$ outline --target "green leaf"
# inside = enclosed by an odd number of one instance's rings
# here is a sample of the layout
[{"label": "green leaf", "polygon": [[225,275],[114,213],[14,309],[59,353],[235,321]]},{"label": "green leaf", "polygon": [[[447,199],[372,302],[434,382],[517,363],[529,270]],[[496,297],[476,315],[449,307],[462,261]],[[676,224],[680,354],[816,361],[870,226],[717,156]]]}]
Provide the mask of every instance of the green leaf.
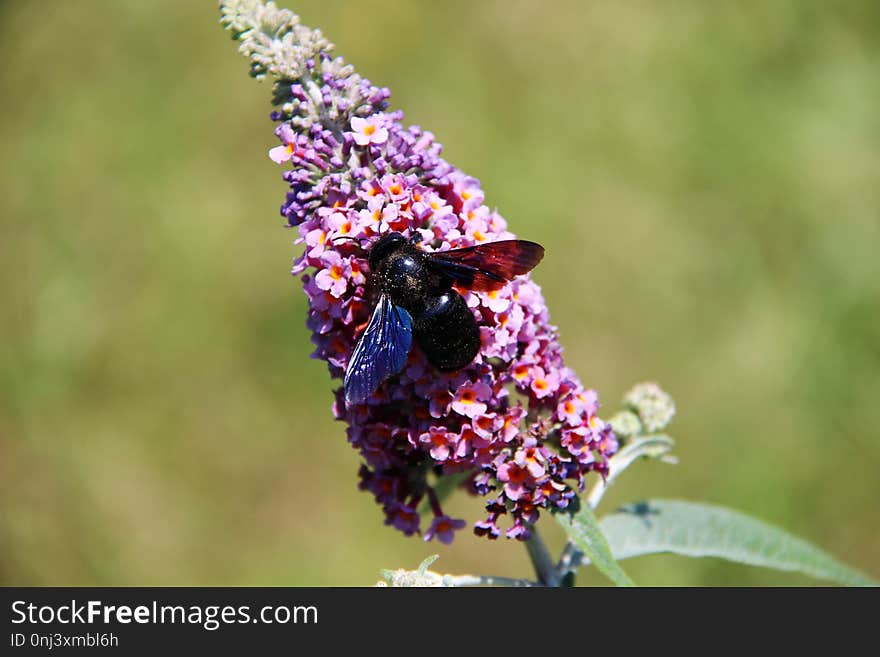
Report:
[{"label": "green leaf", "polygon": [[[673,500],[651,500],[624,507],[603,518],[600,525],[617,560],[649,554],[670,553],[693,557],[715,557],[746,564],[804,573],[813,577],[852,586],[878,586],[869,577],[843,564],[813,545],[782,530],[738,512],[721,507]],[[592,554],[581,549],[592,561]]]},{"label": "green leaf", "polygon": [[576,512],[559,511],[553,515],[563,528],[571,542],[605,575],[618,586],[636,586],[633,582],[614,559],[612,552],[595,516],[587,504],[582,504]]}]

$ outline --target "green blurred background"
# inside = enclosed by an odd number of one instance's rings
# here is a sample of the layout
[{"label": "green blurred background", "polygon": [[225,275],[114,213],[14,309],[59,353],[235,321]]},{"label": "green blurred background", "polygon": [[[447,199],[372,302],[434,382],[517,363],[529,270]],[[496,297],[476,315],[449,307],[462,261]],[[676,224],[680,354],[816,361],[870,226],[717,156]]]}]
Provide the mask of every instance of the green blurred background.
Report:
[{"label": "green blurred background", "polygon": [[[572,366],[612,412],[631,383],[654,378],[676,397],[679,466],[640,464],[608,492],[606,507],[652,495],[730,505],[794,531],[875,576],[880,576],[880,445],[877,434],[880,358],[880,2],[576,2],[401,2],[308,0],[293,5],[307,25],[319,26],[365,77],[392,88],[392,105],[439,136],[449,160],[477,177],[516,233],[546,244],[549,254],[537,272]],[[0,381],[0,583],[38,585],[337,585],[374,583],[381,567],[410,567],[437,551],[440,571],[526,576],[531,569],[521,544],[488,542],[463,531],[452,547],[406,538],[383,525],[381,511],[355,484],[359,460],[330,414],[331,384],[324,363],[311,360],[303,293],[288,271],[295,250],[277,212],[286,187],[265,152],[273,144],[268,84],[256,84],[219,21],[215,2],[70,1],[0,4],[0,177],[2,326]],[[737,585],[808,584],[807,578],[705,560],[653,556],[624,564],[639,584]],[[450,509],[475,521],[481,505],[462,496]],[[550,521],[543,531],[556,549],[562,539]],[[601,577],[585,573],[580,583],[603,584]]]}]

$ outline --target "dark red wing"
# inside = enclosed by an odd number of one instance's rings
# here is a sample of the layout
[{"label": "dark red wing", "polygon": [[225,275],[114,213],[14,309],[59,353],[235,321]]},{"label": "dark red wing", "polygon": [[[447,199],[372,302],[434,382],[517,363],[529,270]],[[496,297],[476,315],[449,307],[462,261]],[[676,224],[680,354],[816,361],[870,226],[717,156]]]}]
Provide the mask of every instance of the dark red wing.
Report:
[{"label": "dark red wing", "polygon": [[523,240],[504,240],[453,250],[431,253],[429,259],[432,265],[451,279],[459,287],[475,291],[490,291],[500,289],[515,276],[527,273],[540,262],[544,254],[544,248],[536,243]]}]

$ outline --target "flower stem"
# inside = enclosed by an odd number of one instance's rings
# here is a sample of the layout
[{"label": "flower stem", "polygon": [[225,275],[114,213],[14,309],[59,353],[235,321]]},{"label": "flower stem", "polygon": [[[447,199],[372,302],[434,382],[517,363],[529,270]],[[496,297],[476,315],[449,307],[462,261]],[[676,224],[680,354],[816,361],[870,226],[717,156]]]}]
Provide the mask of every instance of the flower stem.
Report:
[{"label": "flower stem", "polygon": [[581,554],[572,541],[568,541],[563,550],[557,568],[557,572],[564,576],[575,573],[580,561]]},{"label": "flower stem", "polygon": [[534,525],[530,525],[529,528],[530,533],[529,537],[525,542],[528,553],[534,567],[540,583],[545,586],[552,587],[559,587],[561,579],[553,560],[547,548]]}]

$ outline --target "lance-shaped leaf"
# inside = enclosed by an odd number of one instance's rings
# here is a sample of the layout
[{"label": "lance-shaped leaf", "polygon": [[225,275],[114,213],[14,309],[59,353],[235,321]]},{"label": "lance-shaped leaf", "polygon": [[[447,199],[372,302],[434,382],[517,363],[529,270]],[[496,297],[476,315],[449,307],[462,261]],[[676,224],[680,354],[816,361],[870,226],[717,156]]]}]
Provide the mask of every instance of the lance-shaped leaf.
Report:
[{"label": "lance-shaped leaf", "polygon": [[616,561],[596,518],[588,505],[582,504],[578,510],[573,512],[559,511],[554,516],[566,532],[568,538],[589,560],[601,572],[618,586],[636,586]]},{"label": "lance-shaped leaf", "polygon": [[[599,524],[616,559],[620,560],[641,555],[671,553],[693,557],[715,557],[746,564],[803,573],[819,579],[852,586],[878,586],[868,576],[841,563],[825,552],[807,542],[784,531],[736,511],[716,506],[671,500],[652,500],[626,506],[603,518]],[[581,548],[588,558],[593,556]]]}]

